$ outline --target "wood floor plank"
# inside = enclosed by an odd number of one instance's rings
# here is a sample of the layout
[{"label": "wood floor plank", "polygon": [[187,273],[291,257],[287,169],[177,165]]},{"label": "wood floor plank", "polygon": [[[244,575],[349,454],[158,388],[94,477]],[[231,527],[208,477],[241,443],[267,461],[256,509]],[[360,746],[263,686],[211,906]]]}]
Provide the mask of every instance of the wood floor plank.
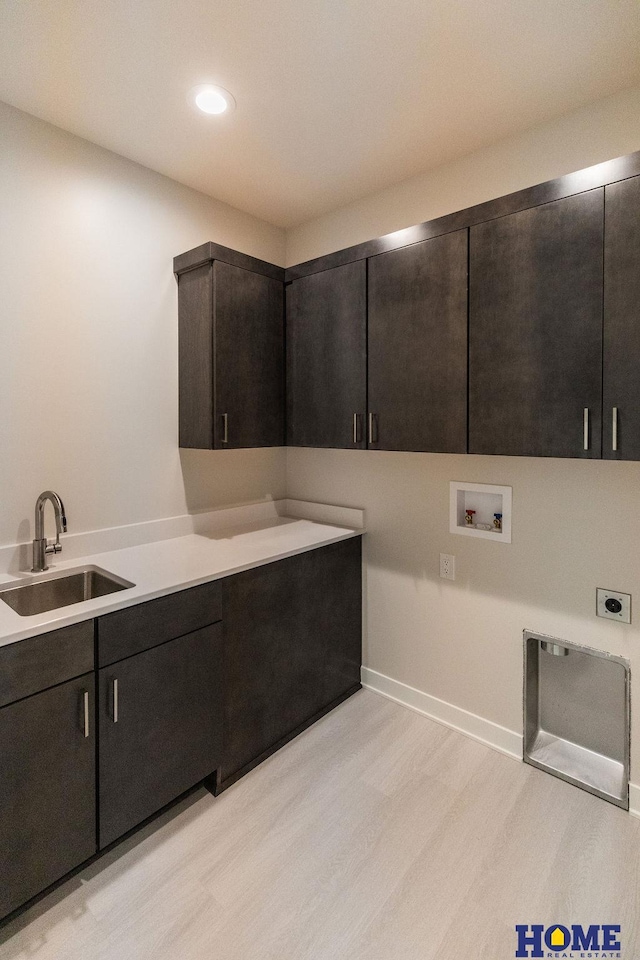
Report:
[{"label": "wood floor plank", "polygon": [[519,795],[526,786],[526,768],[517,766],[479,744],[467,741],[474,751],[484,755],[484,759],[448,811],[446,819],[406,873],[401,883],[368,930],[354,955],[354,960],[376,960],[379,956],[391,960],[429,960],[436,955],[442,942],[449,934],[452,919],[476,893],[483,881],[483,866],[487,851],[497,844],[511,810]]},{"label": "wood floor plank", "polygon": [[[456,943],[474,944],[474,956],[481,960],[490,960],[515,950],[515,924],[586,923],[616,923],[620,905],[608,919],[601,920],[603,905],[602,878],[588,875],[579,869],[584,850],[586,817],[591,810],[595,819],[620,822],[620,840],[625,832],[621,821],[629,816],[613,806],[546,774],[531,768],[528,772],[526,789],[521,792],[506,821],[504,830],[494,847],[486,852],[482,870],[482,879],[473,895],[467,898],[453,916],[448,932],[433,960],[457,960]],[[555,912],[562,904],[568,888],[581,903],[580,915],[559,915]],[[572,868],[570,872],[557,871],[559,850],[563,850]],[[608,851],[616,860],[622,848]],[[635,890],[629,889],[626,894],[627,899],[635,898]],[[635,948],[627,955],[637,956]]]}]

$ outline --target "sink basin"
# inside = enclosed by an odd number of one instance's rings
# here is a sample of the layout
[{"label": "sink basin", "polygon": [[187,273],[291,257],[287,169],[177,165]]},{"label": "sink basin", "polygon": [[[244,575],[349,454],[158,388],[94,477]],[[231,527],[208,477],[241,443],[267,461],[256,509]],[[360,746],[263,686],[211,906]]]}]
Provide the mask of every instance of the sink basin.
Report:
[{"label": "sink basin", "polygon": [[108,595],[135,586],[126,580],[95,566],[87,566],[47,574],[43,576],[31,577],[16,581],[0,586],[0,600],[7,604],[21,616],[31,616],[72,604]]}]

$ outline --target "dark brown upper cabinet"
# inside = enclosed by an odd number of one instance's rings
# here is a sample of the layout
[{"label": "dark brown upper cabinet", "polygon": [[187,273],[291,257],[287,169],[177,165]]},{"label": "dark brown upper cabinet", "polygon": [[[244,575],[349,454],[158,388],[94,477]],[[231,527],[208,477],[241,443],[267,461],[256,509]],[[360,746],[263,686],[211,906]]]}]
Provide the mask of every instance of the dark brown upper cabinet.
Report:
[{"label": "dark brown upper cabinet", "polygon": [[640,176],[605,187],[605,283],[603,409],[603,456],[607,459],[640,460],[640,454],[640,217]]},{"label": "dark brown upper cabinet", "polygon": [[[174,259],[179,282],[180,328],[180,446],[208,449],[281,445],[531,456],[640,459],[640,388],[635,374],[640,358],[640,338],[634,316],[640,290],[640,151],[285,269],[209,242]],[[286,292],[286,404],[284,381],[283,288]]]},{"label": "dark brown upper cabinet", "polygon": [[369,446],[375,449],[465,453],[467,442],[467,291],[468,231],[461,230],[371,258],[368,267],[368,388],[370,419]]},{"label": "dark brown upper cabinet", "polygon": [[601,457],[603,258],[604,189],[599,188],[470,227],[469,394],[469,452],[477,454],[594,458]]},{"label": "dark brown upper cabinet", "polygon": [[286,289],[287,335],[287,444],[295,446],[346,448],[364,448],[366,444],[366,261],[358,261],[295,280]]},{"label": "dark brown upper cabinet", "polygon": [[179,443],[181,447],[213,449],[279,446],[284,444],[284,345],[283,280],[219,260],[209,260],[178,273],[179,295]]}]

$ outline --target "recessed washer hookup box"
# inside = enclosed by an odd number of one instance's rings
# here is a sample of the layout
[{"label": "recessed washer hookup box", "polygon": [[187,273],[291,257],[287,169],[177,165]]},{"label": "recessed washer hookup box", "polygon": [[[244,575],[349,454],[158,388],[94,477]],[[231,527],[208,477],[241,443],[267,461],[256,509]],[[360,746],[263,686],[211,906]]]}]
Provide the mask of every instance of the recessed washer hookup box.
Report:
[{"label": "recessed washer hookup box", "polygon": [[629,809],[630,711],[630,662],[617,656],[562,640],[524,631],[524,761],[625,809]]}]

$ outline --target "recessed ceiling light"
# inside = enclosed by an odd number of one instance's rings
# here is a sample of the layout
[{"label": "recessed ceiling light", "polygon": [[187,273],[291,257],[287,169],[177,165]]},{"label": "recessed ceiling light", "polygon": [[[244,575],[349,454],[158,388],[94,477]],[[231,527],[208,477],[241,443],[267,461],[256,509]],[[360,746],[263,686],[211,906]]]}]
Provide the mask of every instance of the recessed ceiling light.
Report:
[{"label": "recessed ceiling light", "polygon": [[221,87],[209,84],[204,84],[193,87],[190,91],[188,99],[193,104],[201,111],[210,115],[218,115],[230,112],[235,108],[235,101],[232,95],[228,91]]}]

